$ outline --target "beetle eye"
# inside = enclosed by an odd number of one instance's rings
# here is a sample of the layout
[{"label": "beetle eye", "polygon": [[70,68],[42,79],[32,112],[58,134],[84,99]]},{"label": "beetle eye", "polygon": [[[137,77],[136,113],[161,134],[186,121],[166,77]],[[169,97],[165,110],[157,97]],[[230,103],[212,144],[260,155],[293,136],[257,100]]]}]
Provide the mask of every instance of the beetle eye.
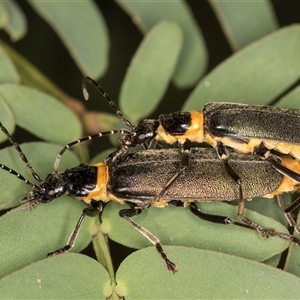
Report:
[{"label": "beetle eye", "polygon": [[140,141],[144,141],[146,139],[146,135],[144,134],[140,134],[138,137],[139,142]]},{"label": "beetle eye", "polygon": [[55,190],[51,189],[47,192],[47,195],[52,198],[55,196]]}]

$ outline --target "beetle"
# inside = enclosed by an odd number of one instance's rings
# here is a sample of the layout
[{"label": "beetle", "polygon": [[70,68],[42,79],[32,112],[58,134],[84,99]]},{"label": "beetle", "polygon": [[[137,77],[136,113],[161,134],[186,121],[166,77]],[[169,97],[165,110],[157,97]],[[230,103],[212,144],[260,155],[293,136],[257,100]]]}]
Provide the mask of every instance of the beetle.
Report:
[{"label": "beetle", "polygon": [[[57,170],[61,156],[68,148],[78,143],[111,134],[124,134],[120,140],[122,149],[115,155],[120,155],[130,148],[142,145],[146,149],[155,148],[158,141],[162,141],[168,144],[178,144],[181,150],[181,163],[178,173],[189,167],[191,142],[201,143],[206,142],[214,147],[222,161],[227,172],[241,189],[242,182],[238,173],[232,167],[228,160],[227,146],[241,153],[250,153],[260,155],[262,159],[268,159],[276,170],[300,182],[300,174],[278,164],[273,158],[269,159],[270,150],[274,149],[284,154],[289,154],[300,160],[300,139],[299,134],[300,110],[280,108],[269,106],[250,105],[231,103],[208,103],[203,107],[203,111],[181,112],[175,112],[168,115],[160,115],[158,119],[144,119],[137,126],[133,126],[129,120],[122,113],[110,97],[96,81],[87,76],[83,80],[83,93],[86,100],[90,97],[85,86],[87,82],[92,84],[100,92],[123,123],[131,128],[131,130],[124,129],[108,131],[79,139],[66,145],[57,156],[53,167]],[[296,225],[295,229],[299,231]]]},{"label": "beetle", "polygon": [[[15,171],[0,163],[0,168],[11,173],[27,184],[31,189],[21,201],[30,203],[25,209],[32,210],[38,203],[49,203],[55,199],[67,194],[85,202],[89,206],[84,209],[66,245],[62,248],[48,254],[49,257],[70,251],[74,245],[79,232],[80,226],[86,216],[94,216],[102,212],[103,204],[112,200],[130,207],[119,211],[119,215],[128,222],[154,245],[165,262],[169,271],[175,272],[178,266],[169,259],[159,239],[146,229],[137,224],[132,218],[151,206],[160,207],[165,207],[172,204],[187,207],[195,216],[208,221],[221,224],[232,224],[257,230],[261,236],[266,237],[270,235],[289,240],[300,245],[300,240],[288,234],[282,233],[272,229],[267,229],[253,222],[244,216],[244,199],[249,199],[260,196],[268,198],[286,192],[299,190],[298,184],[290,178],[276,171],[268,161],[262,160],[255,156],[231,153],[231,161],[233,166],[240,173],[244,183],[242,193],[226,171],[213,149],[205,148],[191,148],[191,162],[189,172],[183,172],[178,175],[178,168],[180,164],[180,151],[176,149],[167,149],[147,150],[135,152],[127,152],[122,155],[117,156],[112,153],[105,161],[94,164],[81,164],[73,168],[60,172],[55,171],[42,180],[30,164],[19,146],[14,139],[0,123],[0,127],[17,151],[38,184],[34,184]],[[229,201],[239,199],[238,216],[241,222],[235,221],[226,216],[208,214],[200,210],[194,201]],[[300,171],[300,162],[289,157],[283,157],[281,163],[296,171]],[[161,198],[157,199],[157,195],[164,191]]]}]

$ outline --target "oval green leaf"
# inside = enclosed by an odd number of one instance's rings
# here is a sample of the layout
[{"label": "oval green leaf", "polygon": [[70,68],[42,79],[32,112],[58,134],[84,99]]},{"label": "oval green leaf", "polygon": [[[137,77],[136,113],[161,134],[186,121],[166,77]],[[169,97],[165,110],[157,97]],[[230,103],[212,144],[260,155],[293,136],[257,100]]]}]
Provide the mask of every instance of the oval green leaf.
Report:
[{"label": "oval green leaf", "polygon": [[186,88],[195,84],[204,73],[208,63],[206,46],[201,32],[197,24],[189,7],[185,2],[180,0],[181,1],[158,1],[154,2],[148,1],[118,1],[117,4],[121,6],[130,16],[140,30],[144,33],[161,20],[169,20],[174,21],[179,24],[184,34],[184,41],[183,46],[173,79],[176,85],[181,88]]},{"label": "oval green leaf", "polygon": [[[11,110],[1,95],[0,96],[0,121],[5,128],[7,129],[9,133],[13,133],[15,128],[15,120],[13,114]],[[0,142],[7,140],[7,138],[5,134],[0,130]]]},{"label": "oval green leaf", "polygon": [[[170,206],[166,208],[150,208],[146,210],[140,215],[133,218],[137,223],[146,228],[151,232],[158,237],[163,245],[176,245],[207,249],[233,254],[243,257],[250,258],[254,260],[263,261],[283,251],[289,246],[289,242],[276,237],[270,237],[266,240],[262,239],[257,232],[240,226],[216,224],[202,220],[196,217],[187,209],[179,208]],[[103,222],[101,225],[102,231],[108,234],[110,238],[126,246],[133,248],[142,248],[151,245],[149,241],[138,232],[128,223],[118,215],[119,210],[125,207],[114,203],[109,203],[105,208],[102,217]],[[200,207],[208,213],[226,216],[236,219],[237,207],[222,203],[210,202],[212,203],[201,203]],[[273,228],[281,232],[287,233],[286,228],[282,225],[274,220],[254,212],[246,210],[246,216],[252,220],[267,228]]]},{"label": "oval green leaf", "polygon": [[282,256],[282,254],[277,254],[279,255],[276,255],[272,257],[271,258],[264,261],[262,262],[265,264],[271,266],[275,268],[278,266],[279,266],[280,261]]},{"label": "oval green leaf", "polygon": [[4,26],[4,28],[6,31],[10,36],[13,41],[16,41],[24,37],[27,32],[27,21],[25,15],[21,9],[19,7],[15,1],[4,1],[2,4],[4,7],[7,17],[7,21]]},{"label": "oval green leaf", "polygon": [[276,103],[276,106],[281,107],[297,109],[300,109],[300,100],[299,102],[300,96],[300,86],[298,86],[286,95],[280,99],[281,100]]},{"label": "oval green leaf", "polygon": [[110,279],[105,269],[98,263],[94,260],[83,255],[75,254],[67,254],[43,260],[26,267],[0,280],[1,299],[101,299],[108,298],[112,293],[112,289],[110,286]]},{"label": "oval green leaf", "polygon": [[[282,224],[287,228],[288,224],[283,212],[283,210],[279,207],[278,202],[276,198],[271,198],[271,199],[259,197],[254,199],[254,201],[246,201],[245,204],[246,208],[256,211],[261,214],[269,217],[276,220]],[[289,194],[284,194],[283,197],[284,197],[284,201],[287,205],[289,204],[291,199],[291,195]]]},{"label": "oval green leaf", "polygon": [[7,54],[13,62],[17,70],[20,77],[20,81],[24,85],[34,88],[40,91],[48,94],[53,96],[63,102],[70,104],[70,97],[61,90],[42,73],[26,59],[16,51],[1,40],[0,39],[0,44],[6,52]]},{"label": "oval green leaf", "polygon": [[[0,217],[0,229],[1,233],[0,240],[0,248],[1,252],[0,263],[1,263],[0,278],[20,269],[34,262],[45,258],[48,253],[59,249],[65,246],[82,212],[86,205],[78,200],[67,197],[62,197],[51,203],[38,205],[33,211],[21,211],[20,207],[15,208],[4,215]],[[72,252],[78,252],[85,248],[90,243],[95,230],[95,218],[86,218],[84,221]]]},{"label": "oval green leaf", "polygon": [[189,97],[182,110],[201,109],[206,102],[231,102],[253,104],[267,104],[299,79],[300,75],[300,25],[294,25],[279,30],[252,44],[237,53],[222,63],[201,81]]},{"label": "oval green leaf", "polygon": [[175,69],[183,41],[182,36],[182,32],[176,23],[167,21],[162,21],[152,28],[143,41],[133,58],[127,72],[121,88],[120,99],[120,105],[123,112],[132,122],[136,122],[140,119],[148,115],[154,111],[166,90]]},{"label": "oval green leaf", "polygon": [[240,1],[234,1],[236,2],[210,0],[209,2],[214,10],[224,32],[231,47],[235,51],[276,30],[278,26],[275,13],[269,0],[263,0],[254,2]]},{"label": "oval green leaf", "polygon": [[4,2],[0,2],[0,27],[1,29],[4,28],[8,21],[8,13],[6,9],[6,7]]},{"label": "oval green leaf", "polygon": [[[285,271],[293,274],[299,277],[300,277],[300,266],[299,262],[300,258],[300,249],[299,245],[291,245],[291,246],[289,249],[287,258],[284,269]],[[297,235],[295,236],[299,238],[300,236],[299,234],[295,234]],[[299,227],[299,223],[298,221],[298,225]]]},{"label": "oval green leaf", "polygon": [[0,83],[5,83],[9,82],[14,83],[18,83],[19,81],[19,76],[13,63],[10,58],[6,53],[2,47],[0,45],[0,67],[1,65],[0,72]]},{"label": "oval green leaf", "polygon": [[33,1],[28,1],[39,15],[46,20],[55,31],[71,54],[78,66],[84,74],[89,74],[89,76],[97,78],[103,75],[107,69],[108,63],[109,40],[106,25],[103,17],[96,4],[91,1],[74,1],[71,6],[69,2]]},{"label": "oval green leaf", "polygon": [[0,93],[7,103],[12,111],[16,120],[16,124],[44,140],[63,145],[78,138],[81,134],[81,125],[76,115],[72,112],[64,105],[53,97],[30,88],[14,84],[4,84],[0,86]]},{"label": "oval green leaf", "polygon": [[98,154],[94,157],[91,159],[91,163],[93,163],[104,162],[107,157],[112,153],[116,151],[116,149],[114,148],[109,148],[111,149],[107,149]]},{"label": "oval green leaf", "polygon": [[178,263],[178,272],[174,275],[167,272],[165,267],[154,247],[149,248],[138,251],[129,256],[121,265],[117,273],[116,281],[119,283],[115,290],[119,296],[123,296],[127,299],[295,299],[299,298],[300,280],[298,277],[266,265],[245,259],[217,252],[183,247],[170,246],[166,248],[170,258]]},{"label": "oval green leaf", "polygon": [[[286,261],[284,268],[284,270],[290,273],[294,274],[299,277],[300,277],[300,249],[299,245],[291,245],[291,247],[289,247],[288,253]],[[300,214],[298,211],[297,220],[297,224],[299,228],[300,225]],[[294,231],[294,236],[298,238],[300,238],[300,234],[295,232]]]},{"label": "oval green leaf", "polygon": [[110,113],[100,112],[101,113],[90,111],[85,112],[82,117],[86,129],[89,133],[93,133],[107,131],[114,129],[116,125],[120,122],[120,119],[115,115]]}]

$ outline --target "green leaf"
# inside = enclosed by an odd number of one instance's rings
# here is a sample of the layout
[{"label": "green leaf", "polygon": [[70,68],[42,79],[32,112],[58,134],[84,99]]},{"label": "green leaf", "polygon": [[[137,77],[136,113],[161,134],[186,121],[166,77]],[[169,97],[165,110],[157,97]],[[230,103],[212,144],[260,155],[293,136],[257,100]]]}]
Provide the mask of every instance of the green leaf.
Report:
[{"label": "green leaf", "polygon": [[300,103],[299,98],[300,100],[300,86],[298,86],[286,95],[280,99],[281,100],[276,103],[276,106],[281,107],[289,108],[300,109]]},{"label": "green leaf", "polygon": [[2,47],[0,45],[0,67],[1,65],[0,72],[0,83],[4,83],[9,82],[14,83],[18,83],[20,79],[19,80],[19,76],[13,63]]},{"label": "green leaf", "polygon": [[201,81],[189,97],[182,110],[201,109],[204,104],[208,102],[230,102],[254,104],[267,104],[286,89],[298,80],[300,76],[300,25],[294,25],[282,29],[250,45],[237,53],[222,63]]},{"label": "green leaf", "polygon": [[[177,245],[197,248],[214,250],[226,253],[234,254],[243,257],[250,258],[254,260],[263,261],[283,251],[289,246],[289,242],[276,237],[270,237],[266,240],[262,239],[257,232],[249,229],[238,226],[217,224],[202,220],[196,217],[187,209],[179,208],[170,206],[166,208],[160,209],[152,207],[146,210],[141,215],[133,217],[135,221],[149,230],[158,237],[163,245]],[[109,203],[105,208],[102,217],[102,222],[101,227],[103,232],[108,233],[109,237],[115,241],[131,248],[142,248],[151,245],[149,241],[138,232],[128,223],[123,219],[118,216],[119,210],[126,208],[114,203]],[[219,202],[212,202],[210,203],[201,203],[200,207],[207,213],[228,216],[233,219],[237,219],[237,207]],[[267,228],[273,228],[281,232],[287,233],[286,228],[276,221],[252,211],[246,210],[246,216],[252,220]]]},{"label": "green leaf", "polygon": [[28,1],[39,15],[46,20],[55,31],[67,48],[81,70],[83,74],[89,74],[89,76],[98,78],[104,74],[108,65],[108,57],[109,45],[108,34],[104,19],[97,7],[93,1],[74,1],[71,6],[69,2],[35,1]]},{"label": "green leaf", "polygon": [[273,10],[272,5],[269,0],[263,0],[255,2],[241,1],[233,1],[235,2],[210,0],[210,3],[215,12],[216,16],[219,20],[219,21],[231,47],[235,51],[276,30],[278,26],[275,14]]},{"label": "green leaf", "polygon": [[[300,263],[299,265],[300,257],[300,249],[299,245],[293,244],[289,249],[284,268],[285,271],[296,275],[296,276],[300,277]],[[300,225],[300,214],[298,211],[297,222],[298,228]],[[300,234],[295,232],[294,235],[295,237],[300,238]]]},{"label": "green leaf", "polygon": [[[0,122],[5,126],[9,133],[13,133],[15,128],[15,120],[12,112],[10,108],[5,101],[1,95],[0,96]],[[7,138],[5,134],[0,130],[0,142],[7,140]]]},{"label": "green leaf", "polygon": [[[259,213],[274,219],[276,220],[285,226],[288,226],[288,224],[283,212],[283,211],[279,206],[277,200],[278,199],[273,198],[271,199],[258,197],[253,200],[249,201],[246,201],[245,204],[247,208],[258,212]],[[290,203],[291,197],[292,196],[288,194],[284,194],[283,196],[285,200],[285,203]]]},{"label": "green leaf", "polygon": [[[65,245],[86,204],[71,197],[61,197],[48,204],[39,204],[32,212],[28,211],[23,211],[18,207],[12,210],[0,217],[0,230],[3,234],[0,237],[0,250],[3,255],[0,258],[1,269],[0,272],[0,277],[16,271],[33,262],[46,257],[47,253],[57,250]],[[60,146],[47,143],[38,142],[20,145],[31,164],[43,180],[53,169],[53,164],[55,156],[61,148]],[[2,169],[0,173],[1,197],[1,209],[18,205],[20,200],[29,190],[25,183]],[[13,147],[9,147],[0,151],[0,162],[21,173],[31,181],[35,182],[31,177],[24,163],[19,159],[17,151]],[[72,251],[80,251],[86,247],[91,240],[96,230],[95,218],[86,218],[80,230],[79,236]],[[60,167],[64,169],[78,165],[78,160],[71,151],[65,154]]]},{"label": "green leaf", "polygon": [[187,4],[183,0],[177,1],[125,1],[117,1],[117,4],[123,8],[125,12],[129,14],[139,29],[144,33],[161,20],[167,20],[174,21],[179,24],[184,34],[184,41],[181,53],[173,79],[176,85],[181,88],[186,88],[194,85],[205,72],[207,65],[207,53],[204,40],[201,32]]},{"label": "green leaf", "polygon": [[3,7],[1,8],[5,10],[6,17],[7,15],[6,21],[3,27],[10,36],[13,41],[15,41],[19,40],[24,37],[27,32],[27,23],[26,18],[23,12],[19,7],[15,1],[11,0],[9,1],[4,1],[2,4]]},{"label": "green leaf", "polygon": [[296,299],[299,297],[300,279],[290,274],[263,264],[234,256],[212,251],[202,250],[185,247],[177,247],[173,246],[166,249],[171,258],[178,263],[178,271],[175,275],[168,274],[159,256],[156,252],[154,247],[149,248],[138,251],[129,256],[121,265],[117,273],[116,281],[119,283],[116,288],[116,292],[127,299],[245,299]]},{"label": "green leaf", "polygon": [[[15,208],[4,215],[0,217],[0,228],[1,232],[0,241],[0,247],[1,253],[0,262],[1,264],[0,277],[3,277],[24,267],[34,262],[45,258],[48,253],[59,249],[66,245],[70,235],[83,210],[86,206],[85,204],[69,197],[62,197],[51,203],[38,205],[33,211],[21,211],[20,207]],[[95,218],[86,218],[84,221],[72,252],[78,252],[85,248],[91,241],[92,237],[96,230],[95,225]]]},{"label": "green leaf", "polygon": [[69,142],[78,138],[81,134],[81,125],[75,114],[70,111],[67,107],[54,98],[48,95],[27,87],[13,84],[4,84],[0,86],[0,93],[5,100],[12,111],[18,125],[44,140],[64,145]]},{"label": "green leaf", "polygon": [[127,72],[121,88],[120,103],[123,113],[135,122],[153,112],[159,103],[167,88],[176,66],[182,44],[182,32],[175,22],[163,21],[152,28],[143,41],[132,60]]},{"label": "green leaf", "polygon": [[0,44],[6,52],[7,54],[13,62],[15,66],[20,77],[22,84],[39,90],[55,97],[65,103],[70,104],[71,100],[69,96],[61,90],[42,73],[35,67],[26,59],[16,51],[14,50],[4,42],[0,40]]},{"label": "green leaf", "polygon": [[263,263],[273,267],[276,268],[277,268],[277,265],[278,267],[281,259],[282,254],[277,254],[279,255],[276,255],[267,260],[263,261]]},{"label": "green leaf", "polygon": [[5,26],[8,22],[8,13],[4,2],[0,2],[0,29],[4,28]]},{"label": "green leaf", "polygon": [[67,254],[43,260],[26,267],[0,280],[1,299],[91,299],[101,299],[108,298],[112,293],[112,288],[110,285],[110,280],[108,274],[102,266],[94,260],[83,255],[75,254]]},{"label": "green leaf", "polygon": [[105,150],[100,153],[91,159],[91,163],[93,163],[104,162],[108,155],[109,155],[115,151],[117,150],[115,148],[111,148],[106,150]]},{"label": "green leaf", "polygon": [[[284,269],[285,271],[293,274],[299,277],[300,277],[300,264],[299,266],[300,252],[299,245],[291,245],[291,246],[289,249],[288,255],[286,261]],[[295,236],[299,238],[300,237],[299,233]],[[299,227],[299,222],[298,225]]]},{"label": "green leaf", "polygon": [[[89,112],[84,113],[84,114],[81,118],[83,122],[83,126],[88,134],[92,134],[92,135],[96,133],[109,131],[118,129],[118,128],[121,122],[121,127],[119,128],[124,128],[124,123],[120,121],[120,120],[117,116],[110,113],[106,113],[102,112],[99,113],[91,111],[93,112],[87,111]],[[118,134],[116,135],[109,135],[101,137],[100,136],[101,141],[107,141],[112,138],[116,138],[116,144],[119,145],[119,141],[120,135]]]},{"label": "green leaf", "polygon": [[97,132],[108,131],[114,129],[116,125],[120,122],[120,119],[115,115],[110,113],[100,112],[101,113],[87,111],[89,112],[84,114],[83,119],[84,117],[85,128],[89,128],[89,132]]},{"label": "green leaf", "polygon": [[[49,173],[53,172],[54,161],[57,153],[61,150],[61,146],[40,142],[36,142],[32,143],[26,143],[20,145],[27,158],[33,167],[43,180]],[[20,204],[19,200],[24,197],[29,190],[29,187],[23,182],[16,177],[0,169],[0,177],[1,193],[0,208],[5,209],[16,206]],[[36,183],[32,177],[24,162],[19,158],[19,154],[14,147],[9,147],[0,151],[0,162],[20,173],[32,182]],[[79,164],[79,162],[75,155],[70,150],[64,154],[64,155],[60,165],[60,169],[64,170],[69,167],[73,167]]]}]

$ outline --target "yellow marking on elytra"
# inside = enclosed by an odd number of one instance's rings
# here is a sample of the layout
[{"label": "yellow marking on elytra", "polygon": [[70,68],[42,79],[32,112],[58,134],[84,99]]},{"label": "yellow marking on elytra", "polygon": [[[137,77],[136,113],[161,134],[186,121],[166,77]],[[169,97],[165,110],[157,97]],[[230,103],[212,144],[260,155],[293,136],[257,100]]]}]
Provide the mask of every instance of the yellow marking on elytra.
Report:
[{"label": "yellow marking on elytra", "polygon": [[246,154],[249,153],[253,153],[256,147],[258,147],[262,144],[268,149],[277,151],[283,154],[289,154],[296,158],[300,159],[300,145],[298,145],[270,140],[253,139],[249,139],[248,143],[243,143],[237,142],[232,139],[228,137],[217,138],[206,134],[205,136],[205,140],[214,147],[216,147],[218,141],[229,147],[233,148],[237,152]]},{"label": "yellow marking on elytra", "polygon": [[[300,190],[300,186],[299,182],[292,179],[286,176],[284,176],[281,184],[276,190],[269,194],[264,196],[270,198],[279,194],[281,194],[285,192],[295,192]],[[282,159],[282,165],[291,170],[295,172],[300,174],[300,161],[289,156],[283,156]]]}]

